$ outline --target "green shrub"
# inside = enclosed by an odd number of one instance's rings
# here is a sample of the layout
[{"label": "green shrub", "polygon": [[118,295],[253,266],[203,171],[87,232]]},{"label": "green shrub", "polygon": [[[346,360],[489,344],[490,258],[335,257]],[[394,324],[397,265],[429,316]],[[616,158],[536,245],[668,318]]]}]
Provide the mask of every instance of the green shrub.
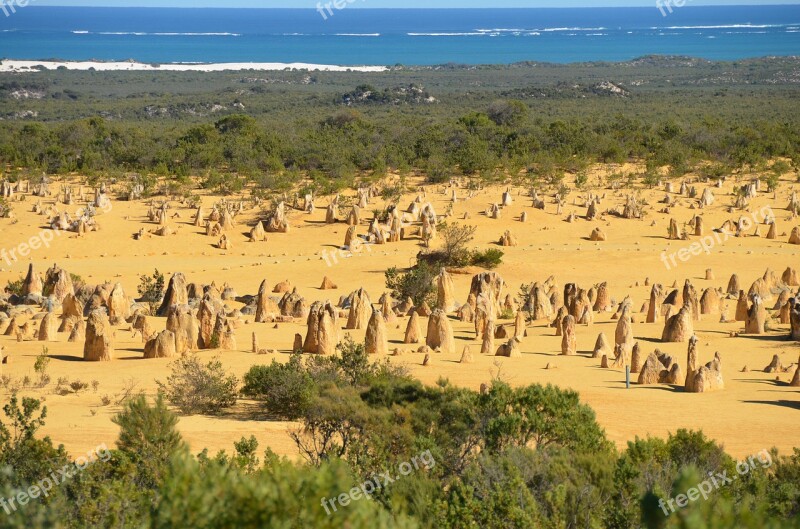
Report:
[{"label": "green shrub", "polygon": [[79,275],[78,274],[70,273],[70,278],[73,284],[74,289],[76,292],[80,290],[86,284],[84,279]]},{"label": "green shrub", "polygon": [[495,248],[491,248],[484,251],[474,251],[471,258],[471,263],[473,266],[477,266],[488,269],[493,269],[502,264],[502,259],[504,255],[503,251]]},{"label": "green shrub", "polygon": [[249,476],[248,470],[212,461],[205,469],[191,458],[182,458],[175,461],[174,468],[161,490],[147,527],[154,529],[168,529],[179,527],[202,529],[282,527],[288,529],[312,528],[317,529],[361,528],[380,529],[415,529],[423,526],[406,513],[391,511],[377,501],[370,501],[362,497],[343,506],[337,502],[333,508],[330,502],[322,503],[324,499],[336,498],[351,490],[358,483],[346,463],[334,460],[317,467],[279,460]]},{"label": "green shrub", "polygon": [[441,254],[442,266],[464,266],[470,263],[470,252],[467,247],[474,239],[477,228],[474,226],[470,226],[454,223],[441,222],[438,227],[438,232],[442,242],[441,249],[437,252]]},{"label": "green shrub", "polygon": [[178,418],[164,404],[161,394],[151,406],[142,394],[125,403],[123,410],[111,420],[121,428],[117,444],[119,451],[129,457],[135,465],[135,475],[126,477],[141,487],[156,488],[170,471],[170,461],[174,455],[185,452],[185,445],[180,434],[176,429]]},{"label": "green shrub", "polygon": [[287,363],[279,363],[274,360],[271,365],[252,366],[242,379],[244,383],[241,393],[246,396],[264,401],[265,409],[270,415],[280,419],[293,420],[303,416],[316,394],[316,384],[302,363],[302,357],[294,354]]},{"label": "green shrub", "polygon": [[50,473],[54,469],[66,463],[67,456],[63,446],[54,447],[49,437],[39,438],[38,432],[44,425],[44,420],[47,416],[47,407],[42,407],[39,400],[28,397],[19,398],[16,393],[12,393],[7,402],[2,408],[4,417],[0,422],[0,470],[0,489],[7,485],[26,487]]},{"label": "green shrub", "polygon": [[151,314],[155,314],[164,295],[165,283],[165,276],[156,269],[152,276],[140,276],[140,283],[138,287],[138,291],[140,296],[140,301],[148,304],[151,309]]},{"label": "green shrub", "polygon": [[7,218],[11,215],[12,209],[4,197],[0,197],[0,218]]},{"label": "green shrub", "polygon": [[387,288],[391,290],[394,297],[403,300],[411,298],[416,306],[421,306],[425,301],[432,305],[436,292],[435,279],[439,272],[438,268],[424,261],[419,261],[418,264],[405,272],[401,272],[398,268],[392,267],[385,272],[386,284]]},{"label": "green shrub", "polygon": [[42,387],[46,386],[50,381],[50,377],[47,373],[47,369],[50,362],[49,351],[47,347],[43,347],[41,353],[36,358],[34,365],[34,370],[39,377],[39,386]]},{"label": "green shrub", "polygon": [[5,289],[7,293],[21,297],[23,296],[24,277],[20,277],[18,280],[14,281],[9,280],[7,284]]},{"label": "green shrub", "polygon": [[80,380],[76,380],[70,383],[70,387],[76,395],[80,393],[80,391],[87,389],[89,386],[89,384],[81,381]]},{"label": "green shrub", "polygon": [[244,187],[244,180],[238,174],[225,171],[219,171],[213,168],[206,175],[201,182],[201,186],[205,189],[211,190],[216,193],[222,195],[228,195],[240,192]]},{"label": "green shrub", "polygon": [[575,177],[575,187],[578,189],[583,189],[588,182],[588,173],[585,171],[580,171]]},{"label": "green shrub", "polygon": [[195,354],[179,359],[171,365],[172,373],[167,379],[166,383],[158,382],[160,392],[164,393],[168,401],[183,413],[189,415],[200,413],[205,414],[215,414],[226,408],[233,406],[236,402],[238,379],[233,375],[227,374],[218,358],[203,365]]},{"label": "green shrub", "polygon": [[510,320],[515,318],[515,313],[513,309],[508,308],[504,308],[499,314],[499,319],[502,320]]}]

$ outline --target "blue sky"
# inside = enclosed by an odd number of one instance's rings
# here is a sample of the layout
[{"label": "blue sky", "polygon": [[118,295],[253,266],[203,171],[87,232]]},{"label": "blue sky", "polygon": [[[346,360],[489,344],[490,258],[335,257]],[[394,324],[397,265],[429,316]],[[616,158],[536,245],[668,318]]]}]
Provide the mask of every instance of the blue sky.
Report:
[{"label": "blue sky", "polygon": [[[453,8],[516,7],[591,7],[654,6],[654,0],[496,0],[489,2],[482,0],[357,0],[347,7],[384,8],[411,8],[434,7]],[[313,8],[317,0],[31,0],[32,5],[81,6],[95,7],[100,6],[180,7],[258,7],[265,8],[274,7]],[[755,0],[688,0],[687,5],[735,5],[798,4],[800,0],[769,0],[762,2]]]}]

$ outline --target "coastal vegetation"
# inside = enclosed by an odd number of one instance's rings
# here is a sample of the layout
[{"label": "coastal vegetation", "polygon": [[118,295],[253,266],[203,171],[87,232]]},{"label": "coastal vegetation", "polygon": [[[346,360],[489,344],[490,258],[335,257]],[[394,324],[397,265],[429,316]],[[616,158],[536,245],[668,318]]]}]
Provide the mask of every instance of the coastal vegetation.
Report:
[{"label": "coastal vegetation", "polygon": [[[484,181],[512,179],[533,187],[558,186],[567,173],[585,185],[585,169],[592,163],[644,162],[644,180],[661,173],[679,176],[695,170],[712,177],[738,171],[765,170],[774,159],[796,166],[800,163],[800,136],[796,106],[800,93],[797,58],[775,58],[716,64],[694,59],[648,57],[620,65],[599,64],[571,65],[524,64],[502,67],[397,68],[382,74],[307,72],[232,72],[201,75],[187,72],[86,72],[58,71],[5,75],[0,78],[0,155],[9,179],[80,173],[95,181],[111,178],[135,178],[147,192],[189,193],[189,177],[200,177],[203,187],[221,194],[237,192],[249,185],[255,193],[285,192],[302,181],[307,189],[327,194],[356,184],[357,180],[380,178],[389,172],[422,173],[432,183],[462,174]],[[157,186],[157,177],[169,177],[168,186]]]}]

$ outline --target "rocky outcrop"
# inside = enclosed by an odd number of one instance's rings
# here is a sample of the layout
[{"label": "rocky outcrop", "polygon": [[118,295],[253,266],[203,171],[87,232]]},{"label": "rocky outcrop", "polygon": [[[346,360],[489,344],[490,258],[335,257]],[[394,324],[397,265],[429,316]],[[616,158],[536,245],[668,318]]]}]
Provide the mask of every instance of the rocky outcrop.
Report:
[{"label": "rocky outcrop", "polygon": [[537,321],[551,317],[553,312],[553,307],[547,294],[539,283],[535,283],[531,289],[528,300],[526,304],[526,308],[530,313],[532,321]]},{"label": "rocky outcrop", "polygon": [[437,301],[436,308],[440,309],[448,313],[454,311],[457,307],[454,293],[455,287],[451,276],[443,267],[436,280],[437,284]]},{"label": "rocky outcrop", "polygon": [[277,303],[270,297],[270,288],[267,280],[263,280],[260,285],[256,300],[255,322],[258,323],[270,322],[274,320],[276,316],[281,315],[281,310]]},{"label": "rocky outcrop", "polygon": [[661,305],[664,300],[664,292],[662,284],[654,284],[651,288],[651,294],[646,319],[646,323],[655,323],[660,319],[661,311]]},{"label": "rocky outcrop", "polygon": [[497,351],[495,356],[502,357],[512,358],[517,357],[521,355],[520,348],[521,340],[517,337],[512,337],[508,342],[500,346]]},{"label": "rocky outcrop", "polygon": [[686,392],[694,392],[695,388],[695,377],[698,371],[697,366],[698,362],[697,351],[698,339],[696,336],[692,336],[689,341],[687,356],[687,369],[686,378],[684,382],[684,388]]},{"label": "rocky outcrop", "polygon": [[766,333],[766,319],[767,315],[765,306],[760,296],[756,294],[751,295],[752,303],[748,311],[745,326],[745,334],[754,334],[758,335]]},{"label": "rocky outcrop", "polygon": [[362,329],[366,327],[372,314],[372,305],[367,292],[362,287],[351,295],[350,308],[346,328],[350,330]]},{"label": "rocky outcrop", "polygon": [[691,310],[688,306],[684,305],[677,314],[668,318],[665,325],[662,335],[662,342],[686,342],[693,334],[693,326],[691,314]]},{"label": "rocky outcrop", "polygon": [[721,358],[719,353],[715,353],[715,357],[713,361],[701,367],[695,375],[693,386],[693,392],[700,393],[715,391],[724,389],[724,383],[721,370]]},{"label": "rocky outcrop", "polygon": [[421,342],[421,331],[419,321],[419,316],[416,311],[413,310],[408,322],[405,334],[404,343],[407,344],[416,344]]},{"label": "rocky outcrop", "polygon": [[566,315],[562,321],[562,333],[561,354],[570,356],[577,354],[576,320],[572,315]]},{"label": "rocky outcrop", "polygon": [[593,351],[593,358],[600,358],[605,355],[605,356],[609,356],[614,352],[608,341],[606,337],[605,333],[600,333],[596,341]]},{"label": "rocky outcrop", "polygon": [[176,354],[182,355],[190,351],[198,349],[199,345],[199,327],[191,308],[187,305],[176,305],[171,308],[167,318],[166,329],[172,331],[175,336],[176,348]]},{"label": "rocky outcrop", "polygon": [[790,319],[791,331],[790,338],[795,341],[800,341],[800,296],[798,296],[789,301],[791,305],[790,310]]},{"label": "rocky outcrop", "polygon": [[118,325],[124,322],[130,315],[130,303],[120,283],[116,283],[111,291],[107,304],[109,319],[111,325]]},{"label": "rocky outcrop", "polygon": [[67,271],[60,268],[56,265],[47,270],[44,288],[44,293],[53,298],[60,303],[69,295],[74,295],[74,287],[71,276]]},{"label": "rocky outcrop", "polygon": [[180,305],[184,305],[188,303],[188,298],[187,285],[185,277],[182,273],[178,272],[173,275],[170,280],[162,303],[157,312],[157,316],[164,317],[168,316],[171,308]]},{"label": "rocky outcrop", "polygon": [[33,263],[29,264],[28,271],[22,286],[22,296],[26,297],[30,295],[42,295],[43,291],[43,283],[41,278],[35,270]]},{"label": "rocky outcrop", "polygon": [[335,353],[338,342],[338,317],[336,309],[329,301],[313,303],[309,312],[307,322],[308,327],[305,341],[303,347],[303,352],[315,354],[330,355]]},{"label": "rocky outcrop", "polygon": [[37,337],[39,341],[55,341],[57,332],[56,317],[54,313],[48,312],[41,321],[40,324]]},{"label": "rocky outcrop", "polygon": [[114,352],[113,345],[113,330],[109,321],[105,313],[101,310],[94,310],[89,317],[86,326],[86,336],[84,348],[84,361],[109,361],[113,359]]},{"label": "rocky outcrop", "polygon": [[367,354],[387,355],[389,351],[388,340],[388,336],[386,326],[386,322],[381,311],[375,310],[374,309],[366,330],[365,345],[365,350]]},{"label": "rocky outcrop", "polygon": [[171,358],[177,356],[176,341],[176,335],[172,331],[164,330],[155,337],[149,340],[144,347],[144,359],[167,358]]},{"label": "rocky outcrop", "polygon": [[455,352],[455,342],[452,328],[445,312],[440,309],[434,310],[429,319],[426,340],[426,345],[432,349],[440,349],[442,353],[450,354]]},{"label": "rocky outcrop", "polygon": [[610,293],[608,287],[607,282],[603,282],[597,286],[597,291],[594,300],[593,310],[596,312],[604,312],[610,310],[612,306]]}]

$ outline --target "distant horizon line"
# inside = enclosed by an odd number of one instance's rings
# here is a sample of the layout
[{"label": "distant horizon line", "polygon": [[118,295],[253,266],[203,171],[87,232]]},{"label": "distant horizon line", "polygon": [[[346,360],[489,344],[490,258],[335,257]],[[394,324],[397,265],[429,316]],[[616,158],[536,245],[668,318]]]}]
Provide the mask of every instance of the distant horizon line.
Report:
[{"label": "distant horizon line", "polygon": [[[471,10],[475,11],[480,10],[529,10],[552,9],[557,10],[588,9],[643,9],[652,8],[650,4],[645,5],[623,6],[549,6],[527,7],[504,6],[496,7],[427,7],[423,6],[413,7],[379,7],[349,6],[350,9],[356,9],[366,11],[391,10],[456,10],[460,11]],[[34,0],[30,0],[29,7],[44,8],[130,9],[185,9],[190,10],[215,9],[283,10],[306,11],[314,11],[315,7],[265,7],[243,6],[134,6],[130,5],[126,6],[106,5],[95,6],[77,5],[63,5],[37,4]],[[683,8],[711,7],[716,8],[745,7],[777,7],[800,6],[800,1],[794,3],[772,4],[687,4]],[[13,2],[15,0],[0,0],[0,4]]]}]

